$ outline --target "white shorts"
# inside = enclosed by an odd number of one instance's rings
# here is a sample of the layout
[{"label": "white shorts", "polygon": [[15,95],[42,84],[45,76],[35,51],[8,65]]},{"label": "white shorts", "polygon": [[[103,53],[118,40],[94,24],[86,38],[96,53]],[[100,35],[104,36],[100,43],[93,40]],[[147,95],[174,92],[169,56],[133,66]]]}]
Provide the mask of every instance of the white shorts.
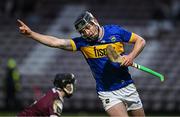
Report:
[{"label": "white shorts", "polygon": [[126,105],[127,111],[132,110],[136,110],[142,108],[142,103],[138,93],[134,84],[129,84],[129,85],[125,87],[118,90],[112,91],[98,92],[98,96],[102,102],[105,110],[107,110],[114,106],[115,105],[119,103],[124,103]]}]

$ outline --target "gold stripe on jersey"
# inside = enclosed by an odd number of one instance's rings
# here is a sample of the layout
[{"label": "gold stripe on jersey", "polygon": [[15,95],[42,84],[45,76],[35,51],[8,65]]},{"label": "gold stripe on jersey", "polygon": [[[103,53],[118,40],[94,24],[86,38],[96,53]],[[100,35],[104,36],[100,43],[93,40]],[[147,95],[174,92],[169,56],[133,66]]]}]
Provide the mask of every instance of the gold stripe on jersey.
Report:
[{"label": "gold stripe on jersey", "polygon": [[136,34],[132,33],[129,41],[130,43],[133,42],[134,42],[135,35]]},{"label": "gold stripe on jersey", "polygon": [[73,40],[71,39],[70,38],[71,47],[72,45],[72,50],[75,51],[77,50],[76,46]]},{"label": "gold stripe on jersey", "polygon": [[107,45],[112,45],[115,50],[120,54],[120,53],[124,52],[123,43],[119,42],[115,42],[117,43],[105,44],[101,45],[97,45],[91,46],[81,47],[81,50],[86,58],[100,58],[105,57],[107,52],[106,53],[106,49]]}]

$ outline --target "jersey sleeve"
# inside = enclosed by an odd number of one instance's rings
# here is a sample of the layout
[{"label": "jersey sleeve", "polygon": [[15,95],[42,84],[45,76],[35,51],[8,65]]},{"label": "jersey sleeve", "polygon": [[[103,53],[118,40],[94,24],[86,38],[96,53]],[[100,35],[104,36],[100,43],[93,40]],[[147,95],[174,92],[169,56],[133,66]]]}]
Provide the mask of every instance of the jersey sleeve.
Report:
[{"label": "jersey sleeve", "polygon": [[79,51],[80,49],[83,45],[83,41],[81,40],[84,40],[80,37],[75,37],[77,38],[73,38],[69,41],[71,41],[71,44],[73,48],[73,51]]},{"label": "jersey sleeve", "polygon": [[50,113],[50,115],[54,116],[52,115],[56,116],[55,115],[59,117],[61,116],[63,106],[60,100],[56,99],[58,100],[54,100],[52,107],[49,107]]},{"label": "jersey sleeve", "polygon": [[125,42],[129,42],[132,38],[133,37],[133,33],[128,31],[125,29],[119,26],[118,27],[118,34],[120,35],[121,39],[121,41]]}]

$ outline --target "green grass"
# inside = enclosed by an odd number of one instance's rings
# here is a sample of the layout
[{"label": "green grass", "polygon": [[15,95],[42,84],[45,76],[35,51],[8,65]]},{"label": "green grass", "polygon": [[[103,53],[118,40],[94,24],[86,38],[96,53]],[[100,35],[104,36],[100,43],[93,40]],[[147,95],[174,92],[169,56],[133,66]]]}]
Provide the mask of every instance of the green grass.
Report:
[{"label": "green grass", "polygon": [[[105,112],[103,113],[104,112],[100,113],[96,113],[84,112],[75,112],[71,113],[66,112],[62,113],[62,116],[65,117],[108,117],[106,113]],[[149,117],[180,117],[180,114],[176,113],[146,113],[146,116]],[[12,116],[16,116],[18,112],[10,111],[0,111],[0,117],[5,116],[10,116],[8,117]]]},{"label": "green grass", "polygon": [[17,112],[11,111],[1,111],[0,114],[0,116],[16,116],[17,114]]},{"label": "green grass", "polygon": [[[104,113],[89,113],[83,112],[71,113],[66,112],[62,113],[62,116],[65,117],[63,116],[68,117],[104,117],[108,116]],[[0,111],[0,117],[5,116],[16,116],[18,112],[10,111]]]}]

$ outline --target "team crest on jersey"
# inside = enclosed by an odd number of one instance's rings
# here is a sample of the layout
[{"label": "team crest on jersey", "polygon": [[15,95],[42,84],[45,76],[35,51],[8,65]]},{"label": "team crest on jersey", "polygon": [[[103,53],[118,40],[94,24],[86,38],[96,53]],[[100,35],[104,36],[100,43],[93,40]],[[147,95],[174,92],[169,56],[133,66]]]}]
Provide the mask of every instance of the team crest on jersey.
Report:
[{"label": "team crest on jersey", "polygon": [[115,42],[116,41],[116,37],[115,36],[111,36],[110,38],[112,42]]}]

